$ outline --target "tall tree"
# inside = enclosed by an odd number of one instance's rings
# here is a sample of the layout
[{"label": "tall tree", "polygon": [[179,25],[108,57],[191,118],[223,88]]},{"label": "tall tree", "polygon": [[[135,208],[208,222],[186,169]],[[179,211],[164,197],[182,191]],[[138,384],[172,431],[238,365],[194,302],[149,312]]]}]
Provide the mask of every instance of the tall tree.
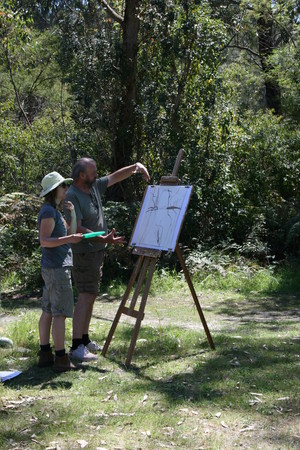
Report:
[{"label": "tall tree", "polygon": [[[115,170],[132,162],[132,158],[136,117],[135,113],[137,90],[137,70],[138,40],[140,21],[138,16],[139,12],[140,0],[126,0],[124,18],[118,13],[104,0],[100,1],[110,17],[122,26],[122,41],[120,61],[121,99],[119,108],[115,138],[113,149],[113,163]],[[124,196],[121,185],[119,185],[114,188],[113,196],[115,200],[120,199]]]},{"label": "tall tree", "polygon": [[279,116],[282,112],[282,99],[280,83],[275,73],[272,61],[272,57],[275,51],[280,48],[288,42],[294,46],[293,29],[297,20],[297,11],[299,7],[297,0],[254,0],[250,2],[247,0],[237,0],[233,2],[226,0],[210,0],[215,8],[215,15],[225,21],[228,27],[229,35],[228,44],[223,48],[235,48],[248,53],[249,57],[259,64],[263,75],[264,83],[264,99],[265,107],[272,110]]}]

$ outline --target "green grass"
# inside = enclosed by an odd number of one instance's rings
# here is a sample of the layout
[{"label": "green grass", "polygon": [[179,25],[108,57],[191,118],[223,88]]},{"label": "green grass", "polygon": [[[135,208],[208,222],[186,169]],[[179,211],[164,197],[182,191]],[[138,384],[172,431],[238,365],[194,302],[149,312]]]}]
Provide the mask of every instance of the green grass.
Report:
[{"label": "green grass", "polygon": [[[238,288],[235,280],[223,286],[216,276],[216,285],[199,280],[194,284],[216,347],[215,351],[210,350],[203,328],[186,284],[180,275],[175,277],[166,273],[155,275],[133,359],[132,367],[128,369],[124,365],[132,331],[132,320],[127,317],[121,320],[107,354],[107,359],[100,356],[98,363],[84,364],[82,370],[73,373],[57,374],[50,369],[37,369],[39,298],[12,296],[3,299],[0,313],[13,314],[10,322],[0,324],[0,334],[4,334],[14,341],[14,349],[0,350],[0,369],[13,368],[22,370],[22,375],[0,386],[2,402],[0,409],[0,448],[45,448],[76,449],[88,441],[87,449],[157,449],[161,448],[192,449],[231,449],[235,448],[296,449],[300,446],[299,403],[300,342],[298,319],[299,315],[299,295],[294,281],[289,281],[292,275],[296,280],[300,273],[289,271],[279,273],[266,271],[254,273],[251,283],[241,280]],[[123,285],[118,283],[113,287],[104,291],[96,303],[92,323],[92,337],[104,342],[120,301],[117,297],[124,292]],[[71,321],[67,320],[66,344],[71,344]]]},{"label": "green grass", "polygon": [[[237,291],[244,295],[248,295],[252,293],[261,294],[282,293],[300,293],[300,264],[294,261],[280,266],[275,265],[265,266],[260,266],[250,261],[244,262],[239,265],[237,261],[223,266],[217,266],[217,270],[210,267],[194,274],[193,281],[195,288],[202,291]],[[186,287],[186,282],[183,272],[172,272],[162,269],[156,271],[151,284],[150,292],[153,296],[168,292],[176,292],[180,291]],[[108,294],[112,297],[117,296],[121,296],[126,289],[126,285],[119,280],[112,285],[103,287],[101,291]]]},{"label": "green grass", "polygon": [[20,286],[21,282],[20,283],[20,278],[17,272],[10,272],[6,274],[4,278],[3,275],[0,279],[0,284],[1,292],[5,292],[16,289],[16,287]]}]

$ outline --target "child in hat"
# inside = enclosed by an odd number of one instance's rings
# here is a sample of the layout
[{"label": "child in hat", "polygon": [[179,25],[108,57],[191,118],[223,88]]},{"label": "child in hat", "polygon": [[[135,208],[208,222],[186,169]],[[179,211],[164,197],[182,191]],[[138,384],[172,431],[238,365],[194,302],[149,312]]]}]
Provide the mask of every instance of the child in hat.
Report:
[{"label": "child in hat", "polygon": [[[73,264],[72,251],[70,245],[80,242],[82,234],[76,232],[77,225],[74,207],[71,202],[65,202],[65,206],[70,213],[71,218],[70,225],[67,224],[59,210],[62,206],[65,200],[68,184],[72,183],[72,178],[64,178],[57,172],[51,172],[44,177],[41,183],[43,189],[40,195],[45,201],[38,215],[39,238],[42,251],[41,265],[42,275],[45,285],[43,290],[42,305],[42,312],[39,323],[40,346],[38,366],[41,367],[53,365],[53,369],[61,372],[76,369],[65,350],[65,317],[72,317],[74,304],[71,277],[71,268]],[[51,324],[55,353],[55,357],[53,356],[50,344],[50,336]]]}]

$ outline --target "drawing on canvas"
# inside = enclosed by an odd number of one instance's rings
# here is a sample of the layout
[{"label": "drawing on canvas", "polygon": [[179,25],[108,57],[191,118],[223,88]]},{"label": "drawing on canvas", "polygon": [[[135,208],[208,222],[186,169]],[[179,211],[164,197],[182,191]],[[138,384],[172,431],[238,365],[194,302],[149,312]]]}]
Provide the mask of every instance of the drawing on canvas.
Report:
[{"label": "drawing on canvas", "polygon": [[135,246],[168,251],[174,251],[178,238],[190,198],[192,191],[192,186],[173,186],[160,185],[156,186],[150,186],[147,188],[135,228],[130,243],[131,246]]}]

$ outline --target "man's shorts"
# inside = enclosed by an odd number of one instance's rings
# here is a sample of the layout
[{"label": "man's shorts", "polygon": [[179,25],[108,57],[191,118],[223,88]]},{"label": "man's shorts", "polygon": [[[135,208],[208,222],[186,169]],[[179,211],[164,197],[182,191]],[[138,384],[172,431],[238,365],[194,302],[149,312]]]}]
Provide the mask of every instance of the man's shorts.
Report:
[{"label": "man's shorts", "polygon": [[102,269],[104,261],[104,250],[100,250],[96,252],[84,253],[73,253],[73,265],[72,272],[75,285],[77,289],[78,293],[91,293],[98,294],[99,289],[100,285],[100,281],[102,276]]},{"label": "man's shorts", "polygon": [[50,313],[54,316],[61,316],[72,317],[73,315],[74,302],[71,277],[71,271],[70,267],[63,267],[61,268],[42,268],[42,275],[45,285],[43,290],[42,303],[42,310],[45,312]]}]

